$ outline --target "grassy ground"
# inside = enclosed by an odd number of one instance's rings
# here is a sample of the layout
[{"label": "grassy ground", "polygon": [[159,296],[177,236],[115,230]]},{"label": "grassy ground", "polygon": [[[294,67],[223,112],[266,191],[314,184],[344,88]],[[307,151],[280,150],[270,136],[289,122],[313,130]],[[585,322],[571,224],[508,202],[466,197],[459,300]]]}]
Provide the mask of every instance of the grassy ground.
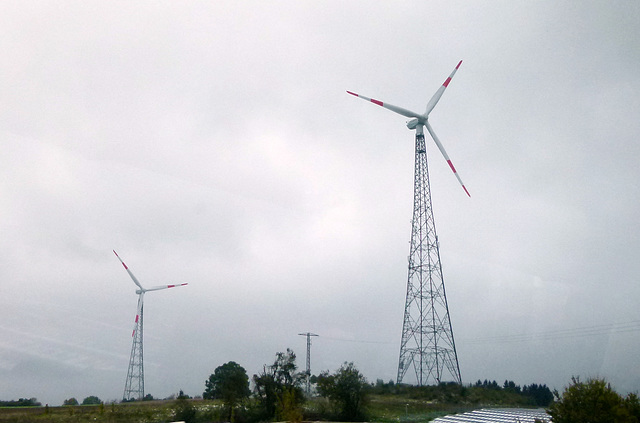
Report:
[{"label": "grassy ground", "polygon": [[66,422],[109,422],[113,423],[136,422],[163,422],[172,421],[173,411],[170,403],[153,402],[131,404],[119,404],[96,406],[33,407],[8,407],[0,408],[0,422],[21,422],[49,422],[53,423]]},{"label": "grassy ground", "polygon": [[[85,406],[43,407],[10,407],[0,408],[0,423],[14,422],[19,423],[34,422],[59,423],[63,422],[156,423],[164,423],[179,420],[186,420],[184,412],[193,417],[193,421],[200,423],[226,421],[220,402],[215,401],[197,400],[184,400],[180,403],[174,400]],[[385,423],[422,423],[447,414],[464,412],[492,405],[511,406],[523,406],[519,404],[508,404],[507,400],[492,404],[487,402],[445,403],[432,399],[398,395],[386,394],[384,395],[369,395],[366,406],[369,421]],[[330,404],[324,398],[315,398],[306,402],[303,412],[305,420],[310,421],[326,420],[331,415]]]},{"label": "grassy ground", "polygon": [[[59,423],[64,422],[91,422],[130,423],[134,422],[157,423],[173,421],[176,417],[175,401],[154,401],[150,402],[105,405],[101,406],[30,407],[12,407],[0,408],[0,423],[14,422],[18,423],[35,422]],[[405,422],[409,423],[425,422],[442,415],[455,411],[464,411],[457,407],[449,407],[432,404],[422,400],[409,400],[398,398],[372,396],[367,404],[370,412],[370,421],[389,423]],[[197,413],[197,421],[204,422],[222,421],[220,414],[220,404],[212,401],[190,401]],[[306,402],[305,409],[306,418],[317,420],[323,419],[321,414],[326,413],[328,405],[324,400],[318,399]]]},{"label": "grassy ground", "polygon": [[369,412],[370,420],[378,422],[388,423],[395,422],[426,422],[438,417],[449,414],[469,411],[478,407],[450,404],[443,404],[433,401],[421,399],[412,399],[403,397],[384,395],[372,395],[369,399],[367,408]]}]

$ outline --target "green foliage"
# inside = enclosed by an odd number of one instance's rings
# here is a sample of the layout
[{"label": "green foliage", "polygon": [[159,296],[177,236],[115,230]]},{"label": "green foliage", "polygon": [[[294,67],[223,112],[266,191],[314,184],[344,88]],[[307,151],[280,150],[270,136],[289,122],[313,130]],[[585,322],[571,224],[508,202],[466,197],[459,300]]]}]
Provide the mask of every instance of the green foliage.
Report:
[{"label": "green foliage", "polygon": [[83,399],[82,405],[97,405],[102,403],[102,401],[96,396],[90,396]]},{"label": "green foliage", "polygon": [[276,411],[276,406],[278,391],[277,383],[271,367],[265,365],[263,371],[260,375],[254,375],[253,378],[255,388],[254,390],[264,418],[269,419],[274,418]]},{"label": "green foliage", "polygon": [[548,406],[553,400],[553,394],[549,388],[545,385],[539,385],[534,383],[530,385],[524,385],[522,388],[513,381],[505,380],[505,381],[501,388],[496,381],[489,381],[485,379],[484,381],[478,380],[473,387],[497,391],[501,390],[507,392],[521,395],[530,398],[530,405],[534,405],[542,407]]},{"label": "green foliage", "polygon": [[30,399],[22,398],[18,399],[20,400],[0,401],[0,407],[24,407],[41,406],[41,405],[40,401],[39,403],[36,398],[28,398]]},{"label": "green foliage", "polygon": [[233,416],[235,407],[244,400],[249,397],[250,393],[248,376],[245,369],[235,362],[231,361],[216,368],[214,372],[205,383],[205,390],[203,394],[203,399],[221,399],[227,410],[229,420],[234,421]]},{"label": "green foliage", "polygon": [[79,404],[76,398],[74,397],[64,400],[63,405],[66,406],[74,406]]},{"label": "green foliage", "polygon": [[345,362],[334,374],[329,374],[328,370],[319,375],[317,384],[319,393],[330,400],[334,405],[339,418],[346,421],[361,421],[365,420],[365,403],[368,385],[365,378],[357,369],[354,364]]},{"label": "green foliage", "polygon": [[624,398],[623,402],[623,406],[628,410],[630,414],[636,418],[637,422],[640,422],[640,401],[638,395],[635,393],[630,393]]},{"label": "green foliage", "polygon": [[554,423],[572,423],[576,422],[599,423],[637,423],[640,419],[640,405],[636,394],[630,394],[624,398],[617,393],[604,379],[589,379],[585,382],[581,382],[578,377],[572,377],[571,385],[565,389],[561,396],[556,392],[557,400],[549,407],[548,412],[551,416]]},{"label": "green foliage", "polygon": [[511,381],[505,380],[503,387],[504,390],[508,390],[512,392],[520,393],[522,391],[521,390],[520,386],[515,384],[515,382]]},{"label": "green foliage", "polygon": [[552,392],[545,384],[541,385],[535,384],[525,385],[522,389],[522,395],[532,398],[536,406],[544,407],[549,406],[552,402],[554,397]]},{"label": "green foliage", "polygon": [[481,380],[478,380],[475,385],[477,387],[482,387],[486,389],[489,389],[500,390],[500,386],[499,385],[495,380],[493,381],[488,381],[486,378],[482,383]]},{"label": "green foliage", "polygon": [[296,410],[304,401],[304,393],[300,386],[305,376],[304,374],[296,372],[297,366],[295,363],[296,356],[289,348],[285,353],[281,352],[277,353],[275,362],[269,366],[265,365],[261,374],[253,376],[255,393],[261,410],[261,419],[271,419],[276,416],[291,416],[296,414]]},{"label": "green foliage", "polygon": [[444,382],[438,385],[416,386],[401,384],[394,384],[392,380],[386,383],[379,379],[370,387],[371,395],[392,395],[409,399],[424,400],[464,407],[475,405],[500,405],[508,407],[529,406],[546,407],[553,401],[553,394],[547,386],[535,384],[520,386],[511,381],[507,381],[501,386],[496,381],[478,380],[475,384],[465,386],[450,382]]},{"label": "green foliage", "polygon": [[290,422],[298,422],[302,421],[303,417],[302,409],[300,407],[300,398],[296,389],[292,387],[284,387],[280,395],[276,410],[276,416],[278,420]]},{"label": "green foliage", "polygon": [[197,411],[187,396],[181,390],[178,396],[173,405],[174,417],[175,421],[183,421],[186,423],[192,423],[196,421],[196,417]]}]

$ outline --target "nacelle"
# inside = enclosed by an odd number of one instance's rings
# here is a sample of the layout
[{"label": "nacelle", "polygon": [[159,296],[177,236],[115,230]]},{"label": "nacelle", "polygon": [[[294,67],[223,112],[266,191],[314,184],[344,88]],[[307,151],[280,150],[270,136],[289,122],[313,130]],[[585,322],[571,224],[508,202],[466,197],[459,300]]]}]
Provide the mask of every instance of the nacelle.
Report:
[{"label": "nacelle", "polygon": [[416,128],[420,123],[419,119],[417,118],[413,118],[406,123],[407,127],[412,130]]}]

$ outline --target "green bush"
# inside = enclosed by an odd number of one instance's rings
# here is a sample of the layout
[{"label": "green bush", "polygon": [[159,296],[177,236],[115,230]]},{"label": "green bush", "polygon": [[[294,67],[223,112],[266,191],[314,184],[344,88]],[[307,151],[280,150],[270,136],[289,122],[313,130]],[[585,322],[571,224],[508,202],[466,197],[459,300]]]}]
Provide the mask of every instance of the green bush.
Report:
[{"label": "green bush", "polygon": [[604,379],[589,379],[585,382],[581,382],[578,377],[572,377],[572,384],[565,389],[561,396],[556,392],[557,400],[549,407],[548,412],[551,416],[554,423],[576,423],[580,422],[597,423],[637,423],[640,419],[640,404],[636,394],[630,394],[624,398],[617,393]]}]

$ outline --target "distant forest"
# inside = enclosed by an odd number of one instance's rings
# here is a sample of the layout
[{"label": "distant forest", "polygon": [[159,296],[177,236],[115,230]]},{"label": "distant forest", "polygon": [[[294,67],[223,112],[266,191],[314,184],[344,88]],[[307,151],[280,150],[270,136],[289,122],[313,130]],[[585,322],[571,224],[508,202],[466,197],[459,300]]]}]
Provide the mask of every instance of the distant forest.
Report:
[{"label": "distant forest", "polygon": [[4,401],[0,400],[0,407],[20,407],[37,406],[41,406],[41,405],[40,401],[39,403],[36,398],[31,398],[27,399],[25,398],[21,398],[17,400]]},{"label": "distant forest", "polygon": [[[379,379],[370,385],[369,393],[376,395],[395,395],[419,399],[436,399],[446,403],[489,403],[494,402],[500,404],[526,405],[542,407],[546,407],[550,405],[554,398],[552,391],[544,384],[534,384],[520,386],[511,381],[506,380],[501,386],[496,381],[478,380],[475,384],[461,385],[453,383],[444,383],[439,385],[421,386],[422,387],[402,384],[395,384],[392,380],[386,383]],[[6,401],[0,400],[0,407],[26,407],[43,405],[34,398],[19,398],[21,399]],[[150,400],[154,399],[149,393],[144,400]],[[65,400],[65,405],[76,405],[79,403],[69,404]],[[312,382],[315,382],[316,376],[312,376]]]},{"label": "distant forest", "polygon": [[381,395],[395,395],[418,399],[435,400],[442,403],[457,404],[494,404],[520,406],[528,406],[547,407],[553,402],[554,396],[552,391],[544,384],[534,384],[520,386],[506,379],[501,386],[497,381],[479,380],[474,384],[462,385],[454,383],[442,383],[438,385],[416,386],[401,384],[396,384],[392,381],[385,383],[379,379],[372,385],[370,393]]}]

